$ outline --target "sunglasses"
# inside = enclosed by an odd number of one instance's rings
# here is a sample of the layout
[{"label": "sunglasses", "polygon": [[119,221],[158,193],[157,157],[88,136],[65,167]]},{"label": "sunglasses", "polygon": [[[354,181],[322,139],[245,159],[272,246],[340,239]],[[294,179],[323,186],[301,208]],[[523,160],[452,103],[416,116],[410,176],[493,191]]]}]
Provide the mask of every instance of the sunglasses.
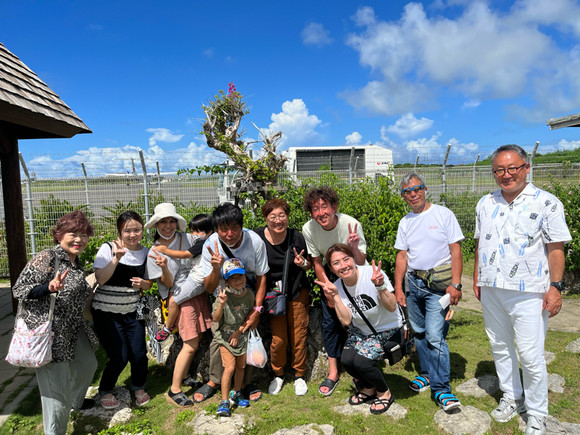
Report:
[{"label": "sunglasses", "polygon": [[425,187],[424,183],[420,185],[418,185],[404,189],[401,190],[401,195],[406,196],[406,195],[410,195],[412,192],[419,191],[423,190]]}]

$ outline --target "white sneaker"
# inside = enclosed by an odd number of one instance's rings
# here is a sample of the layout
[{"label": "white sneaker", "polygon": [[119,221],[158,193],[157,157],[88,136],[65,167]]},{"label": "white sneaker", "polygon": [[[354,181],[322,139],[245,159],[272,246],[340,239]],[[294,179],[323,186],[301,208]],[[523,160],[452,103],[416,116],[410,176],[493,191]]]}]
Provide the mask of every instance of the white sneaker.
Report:
[{"label": "white sneaker", "polygon": [[279,394],[282,388],[283,384],[283,378],[281,377],[275,377],[272,381],[269,386],[268,392],[272,395],[275,395]]},{"label": "white sneaker", "polygon": [[297,396],[301,396],[306,395],[307,391],[308,393],[308,388],[306,382],[301,378],[297,378],[294,383],[295,393]]},{"label": "white sneaker", "polygon": [[502,397],[499,404],[497,408],[493,410],[490,414],[492,418],[497,421],[504,423],[509,421],[515,416],[519,413],[525,412],[524,399],[512,400]]},{"label": "white sneaker", "polygon": [[545,422],[543,417],[539,417],[532,415],[528,415],[527,423],[526,428],[525,435],[543,435],[546,431],[546,427]]}]

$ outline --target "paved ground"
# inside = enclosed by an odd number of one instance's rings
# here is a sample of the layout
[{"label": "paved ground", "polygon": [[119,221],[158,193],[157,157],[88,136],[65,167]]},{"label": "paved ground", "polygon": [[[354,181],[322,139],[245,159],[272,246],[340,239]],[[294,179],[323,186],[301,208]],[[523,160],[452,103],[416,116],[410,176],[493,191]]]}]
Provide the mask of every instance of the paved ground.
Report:
[{"label": "paved ground", "polygon": [[[33,369],[16,368],[7,363],[5,359],[11,338],[14,322],[10,291],[10,287],[6,284],[0,284],[0,427],[16,408],[20,402],[37,385]],[[571,332],[580,332],[580,325],[578,321],[580,317],[580,299],[564,300],[563,309],[558,315],[550,320],[549,329]],[[472,290],[472,281],[468,276],[463,276],[464,294],[463,298],[456,309],[466,309],[478,312],[481,311],[480,303],[475,297]],[[14,392],[18,390],[18,394],[14,398]]]}]

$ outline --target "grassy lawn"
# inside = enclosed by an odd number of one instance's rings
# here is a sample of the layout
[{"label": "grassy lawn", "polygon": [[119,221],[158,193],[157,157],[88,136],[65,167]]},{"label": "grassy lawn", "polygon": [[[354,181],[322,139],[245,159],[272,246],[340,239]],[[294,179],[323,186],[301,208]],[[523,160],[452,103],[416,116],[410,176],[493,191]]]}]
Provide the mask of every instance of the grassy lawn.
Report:
[{"label": "grassy lawn", "polygon": [[[416,375],[417,356],[413,355],[392,367],[386,366],[384,372],[388,383],[398,403],[409,411],[404,419],[396,421],[386,416],[345,416],[334,411],[334,407],[341,404],[351,393],[350,376],[343,372],[340,384],[332,396],[324,399],[317,391],[319,381],[309,383],[309,393],[305,396],[296,398],[291,381],[286,384],[279,396],[264,395],[263,399],[247,408],[233,411],[254,420],[255,426],[245,432],[253,434],[269,434],[281,429],[309,423],[332,424],[337,434],[368,433],[426,434],[440,432],[432,417],[438,409],[428,393],[416,394],[408,390],[408,382]],[[69,433],[77,434],[115,433],[190,434],[193,430],[185,424],[203,409],[215,414],[219,400],[218,394],[208,401],[189,409],[179,409],[167,403],[164,396],[170,383],[170,372],[167,368],[151,363],[148,381],[148,391],[152,397],[151,403],[141,409],[134,409],[133,418],[127,423],[107,430],[104,422],[83,417],[78,413],[72,414]],[[453,388],[473,377],[495,373],[481,314],[458,309],[452,322],[448,337],[451,354],[451,380]],[[545,349],[556,353],[556,359],[548,367],[549,373],[556,373],[562,376],[566,382],[564,394],[550,393],[550,414],[565,422],[580,423],[580,398],[578,366],[578,355],[565,351],[566,344],[580,337],[580,334],[549,331]],[[15,433],[42,433],[42,422],[38,391],[33,391],[0,430],[0,434]],[[489,412],[496,406],[499,396],[478,398],[457,393],[463,405],[470,405]],[[515,419],[507,424],[492,422],[492,432],[498,434],[509,434],[518,433]],[[121,383],[127,384],[129,372],[126,368],[121,377]],[[266,390],[269,380],[263,380],[262,388]],[[98,357],[102,363],[104,355],[100,351]],[[96,376],[95,385],[100,377],[100,370]]]}]

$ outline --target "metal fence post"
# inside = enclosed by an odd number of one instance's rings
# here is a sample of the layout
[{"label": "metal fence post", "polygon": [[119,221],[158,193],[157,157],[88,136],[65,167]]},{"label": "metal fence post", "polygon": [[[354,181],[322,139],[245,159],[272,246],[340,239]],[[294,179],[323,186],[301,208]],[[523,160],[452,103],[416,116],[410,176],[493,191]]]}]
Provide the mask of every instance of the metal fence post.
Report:
[{"label": "metal fence post", "polygon": [[539,146],[539,141],[536,141],[534,148],[531,154],[530,161],[530,170],[528,176],[528,182],[533,183],[533,160],[536,154],[537,150]]},{"label": "metal fence post", "polygon": [[474,163],[473,168],[472,188],[472,192],[475,192],[476,190],[475,186],[476,182],[476,166],[479,160],[480,156],[480,154],[478,154]]},{"label": "metal fence post", "polygon": [[159,163],[160,162],[156,161],[156,165],[158,178],[158,191],[161,192],[161,179]]},{"label": "metal fence post", "polygon": [[26,177],[26,183],[27,197],[26,199],[28,207],[28,211],[29,233],[30,238],[32,255],[36,255],[36,245],[34,219],[34,214],[32,201],[31,182],[30,176],[27,168],[25,162],[21,153],[19,153],[19,159],[24,173]]},{"label": "metal fence post", "polygon": [[421,156],[417,155],[414,166],[414,171],[412,172],[417,173],[417,166],[419,159],[419,157]]},{"label": "metal fence post", "polygon": [[349,161],[349,185],[352,185],[353,173],[352,175],[353,169],[353,161],[355,153],[355,149],[356,148],[352,147]]},{"label": "metal fence post", "polygon": [[450,152],[451,146],[451,144],[448,144],[445,156],[443,161],[442,168],[442,175],[441,173],[442,181],[442,185],[443,205],[446,206],[446,200],[445,196],[446,192],[446,165],[448,157]]},{"label": "metal fence post", "polygon": [[87,212],[90,208],[89,197],[88,180],[87,173],[85,167],[84,162],[81,162],[81,166],[83,171],[84,176],[85,190],[85,194],[86,200]]},{"label": "metal fence post", "polygon": [[151,216],[149,212],[149,204],[148,183],[146,166],[142,150],[139,148],[139,156],[141,161],[143,174],[143,184],[144,190],[143,194],[144,198],[145,218],[145,222],[147,222]]}]

